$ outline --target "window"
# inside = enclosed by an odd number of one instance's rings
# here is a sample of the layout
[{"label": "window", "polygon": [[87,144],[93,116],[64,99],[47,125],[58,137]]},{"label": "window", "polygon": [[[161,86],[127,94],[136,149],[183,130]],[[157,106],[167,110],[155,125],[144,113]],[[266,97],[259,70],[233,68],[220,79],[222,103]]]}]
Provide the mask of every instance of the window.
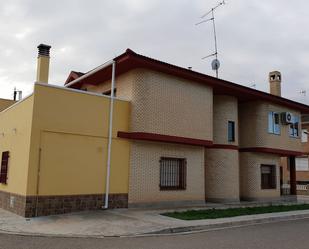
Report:
[{"label": "window", "polygon": [[296,167],[296,171],[309,171],[308,162],[308,157],[296,157],[295,161]]},{"label": "window", "polygon": [[8,165],[9,153],[10,152],[6,151],[2,153],[1,167],[0,174],[0,183],[7,184],[7,179]]},{"label": "window", "polygon": [[269,112],[268,115],[268,132],[274,134],[280,135],[280,117],[279,113],[273,112]]},{"label": "window", "polygon": [[304,143],[308,142],[308,130],[306,129],[302,129],[302,131],[301,142]]},{"label": "window", "polygon": [[299,137],[299,117],[297,116],[293,116],[292,118],[292,122],[289,127],[289,133],[291,137]]},{"label": "window", "polygon": [[228,142],[234,142],[235,140],[235,122],[233,121],[228,121]]},{"label": "window", "polygon": [[[104,95],[112,96],[111,95],[111,90],[112,89],[108,90],[102,93]],[[118,89],[114,88],[114,98],[116,96],[117,90]]]},{"label": "window", "polygon": [[306,129],[302,129],[301,132],[301,142],[303,143],[307,143],[308,141],[308,130]]},{"label": "window", "polygon": [[274,165],[261,165],[261,188],[264,189],[276,189],[276,166]]},{"label": "window", "polygon": [[160,190],[182,190],[186,189],[186,159],[181,158],[177,158],[161,157],[160,164]]}]

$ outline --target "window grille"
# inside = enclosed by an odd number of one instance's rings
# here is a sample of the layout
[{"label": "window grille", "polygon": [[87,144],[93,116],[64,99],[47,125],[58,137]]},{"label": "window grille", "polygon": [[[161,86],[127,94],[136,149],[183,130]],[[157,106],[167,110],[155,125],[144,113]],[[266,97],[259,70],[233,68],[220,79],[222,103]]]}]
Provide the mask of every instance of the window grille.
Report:
[{"label": "window grille", "polygon": [[161,157],[160,164],[160,190],[182,190],[186,189],[186,159],[181,158],[177,158]]}]

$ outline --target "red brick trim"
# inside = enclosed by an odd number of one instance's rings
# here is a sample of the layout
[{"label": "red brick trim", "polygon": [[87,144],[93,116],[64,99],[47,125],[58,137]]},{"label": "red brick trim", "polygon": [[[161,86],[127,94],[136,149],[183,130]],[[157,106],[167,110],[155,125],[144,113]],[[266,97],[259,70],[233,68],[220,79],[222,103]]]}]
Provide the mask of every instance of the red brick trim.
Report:
[{"label": "red brick trim", "polygon": [[303,152],[297,151],[286,150],[273,148],[261,147],[256,147],[240,148],[236,145],[224,144],[213,144],[213,142],[209,140],[204,140],[192,138],[183,137],[166,135],[152,133],[142,132],[126,132],[118,131],[118,137],[123,138],[135,140],[139,140],[159,142],[173,143],[189,145],[198,146],[203,146],[209,149],[222,149],[237,150],[240,152],[257,152],[264,153],[275,154],[283,156],[300,156],[304,154]]},{"label": "red brick trim", "polygon": [[165,135],[152,133],[142,132],[123,132],[119,131],[118,133],[118,137],[123,138],[139,140],[142,140],[160,142],[173,143],[190,145],[197,146],[212,146],[212,141],[184,137]]},{"label": "red brick trim", "polygon": [[214,144],[210,147],[208,148],[211,149],[224,149],[235,150],[239,150],[239,147],[237,145],[223,144]]},{"label": "red brick trim", "polygon": [[65,80],[65,85],[74,80],[82,76],[83,75],[85,74],[80,72],[71,71],[66,81]]},{"label": "red brick trim", "polygon": [[247,148],[240,148],[239,151],[242,152],[257,152],[264,153],[275,154],[283,156],[298,156],[303,155],[303,152],[297,151],[286,150],[280,149],[271,148],[263,147],[251,147]]}]

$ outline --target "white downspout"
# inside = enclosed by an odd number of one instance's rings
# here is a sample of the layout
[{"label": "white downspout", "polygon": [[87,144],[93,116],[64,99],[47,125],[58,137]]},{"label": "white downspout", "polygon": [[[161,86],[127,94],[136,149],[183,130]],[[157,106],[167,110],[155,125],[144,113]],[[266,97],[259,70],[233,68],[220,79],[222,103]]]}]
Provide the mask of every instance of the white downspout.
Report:
[{"label": "white downspout", "polygon": [[108,146],[107,165],[106,181],[105,196],[105,204],[103,208],[106,209],[108,209],[109,194],[110,182],[110,174],[111,162],[112,142],[113,121],[114,98],[115,78],[115,71],[116,63],[114,60],[112,63],[112,75],[111,88],[110,103],[109,122]]}]

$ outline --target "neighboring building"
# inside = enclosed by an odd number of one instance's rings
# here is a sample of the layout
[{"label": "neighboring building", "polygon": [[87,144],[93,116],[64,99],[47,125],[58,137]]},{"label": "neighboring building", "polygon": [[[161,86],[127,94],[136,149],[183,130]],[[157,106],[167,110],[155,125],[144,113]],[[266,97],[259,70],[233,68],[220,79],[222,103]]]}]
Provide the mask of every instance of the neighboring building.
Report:
[{"label": "neighboring building", "polygon": [[6,109],[15,103],[17,102],[13,100],[4,99],[0,99],[0,111],[2,111]]},{"label": "neighboring building", "polygon": [[[309,128],[309,115],[302,115],[301,120],[301,128],[302,126],[301,133],[302,150],[303,154],[296,157],[295,165],[296,169],[296,174],[295,176],[297,184],[297,194],[302,195],[309,195],[309,166],[308,162],[309,148],[308,134]],[[282,174],[282,182],[286,189],[282,189],[285,194],[290,194],[290,166],[287,159],[283,157],[281,162],[282,166],[281,170]]]},{"label": "neighboring building", "polygon": [[[109,196],[109,207],[137,207],[170,205],[177,206],[200,204],[210,201],[235,202],[242,200],[276,200],[280,198],[280,160],[282,156],[288,157],[291,165],[290,170],[295,173],[295,156],[302,155],[299,118],[303,114],[309,114],[309,106],[276,96],[281,90],[281,76],[279,72],[271,72],[270,79],[271,94],[266,93],[162,62],[137,54],[130,50],[111,61],[87,73],[71,72],[64,87],[58,87],[47,84],[48,77],[49,47],[42,44],[39,49],[37,82],[32,95],[0,113],[0,151],[2,155],[0,194],[0,206],[27,217],[101,208],[106,205],[104,197]],[[289,124],[285,119],[288,113],[294,118]],[[296,189],[296,181],[291,177],[291,185]],[[110,85],[114,74],[115,88]],[[106,96],[115,94],[116,98]]]},{"label": "neighboring building", "polygon": [[301,138],[303,155],[301,157],[297,157],[296,160],[296,176],[297,184],[302,185],[309,185],[309,166],[308,164],[309,146],[308,134],[309,130],[309,115],[302,115],[301,119],[302,127],[302,133]]}]

